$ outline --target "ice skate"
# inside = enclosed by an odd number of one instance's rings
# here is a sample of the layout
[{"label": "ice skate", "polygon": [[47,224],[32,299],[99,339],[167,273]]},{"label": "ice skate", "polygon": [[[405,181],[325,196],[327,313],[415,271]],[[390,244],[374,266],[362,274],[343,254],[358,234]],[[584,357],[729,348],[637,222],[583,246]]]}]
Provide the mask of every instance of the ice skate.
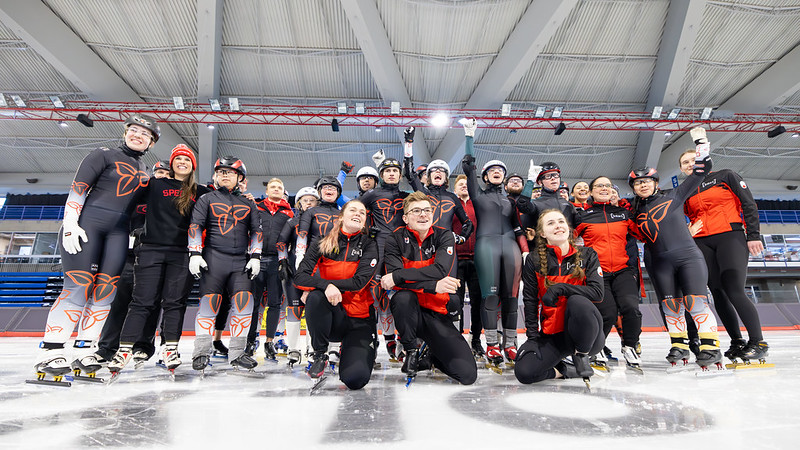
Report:
[{"label": "ice skate", "polygon": [[205,370],[209,365],[209,357],[206,355],[198,355],[193,358],[192,362],[192,366],[193,370],[200,371],[201,373],[201,377],[205,377]]},{"label": "ice skate", "polygon": [[397,357],[397,342],[394,340],[387,340],[385,344],[387,352],[389,356],[389,361],[393,363],[398,363],[401,361]]},{"label": "ice skate", "polygon": [[109,362],[96,353],[94,353],[75,360],[74,360],[71,366],[73,373],[73,380],[98,383],[105,383],[104,379],[96,377],[96,372],[109,364]]},{"label": "ice skate", "polygon": [[618,358],[614,357],[612,352],[611,349],[606,346],[604,346],[603,350],[602,350],[608,361],[614,363],[618,362]]},{"label": "ice skate", "polygon": [[739,355],[743,362],[725,365],[727,368],[736,369],[774,368],[775,364],[766,362],[766,356],[768,356],[769,345],[764,341],[759,341],[757,342],[749,342],[741,351]]},{"label": "ice skate", "polygon": [[163,364],[165,369],[169,371],[171,379],[174,381],[175,379],[175,370],[182,362],[179,355],[177,345],[167,345],[163,350],[162,354],[162,358]]},{"label": "ice skate", "polygon": [[626,367],[631,370],[639,374],[643,374],[643,371],[641,367],[641,360],[634,347],[627,346],[623,346],[621,350],[624,358],[626,362]]},{"label": "ice skate", "polygon": [[728,350],[724,352],[724,356],[729,359],[733,363],[737,363],[737,358],[740,359],[740,354],[747,344],[747,342],[743,339],[732,339]]},{"label": "ice skate", "polygon": [[420,370],[424,370],[426,368],[421,367],[423,364],[422,359],[427,358],[428,360],[425,364],[427,365],[427,369],[430,369],[430,362],[427,350],[427,346],[424,342],[419,349],[411,349],[407,350],[405,360],[401,369],[401,371],[407,375],[406,384],[406,388],[409,388],[411,384]]},{"label": "ice skate", "polygon": [[276,336],[282,336],[274,340],[274,347],[276,351],[276,356],[280,356],[283,357],[287,356],[288,346],[285,342],[286,341],[282,338],[283,334],[276,334]]},{"label": "ice skate", "polygon": [[250,356],[248,357],[253,357],[258,348],[259,344],[258,340],[254,340],[256,341],[249,341],[246,346],[244,351],[245,355]]},{"label": "ice skate", "polygon": [[315,381],[310,391],[310,395],[314,395],[322,386],[326,382],[327,378],[324,374],[328,363],[328,355],[324,352],[314,352],[312,361],[308,370],[308,374],[311,379]]},{"label": "ice skate", "polygon": [[290,350],[287,354],[287,360],[288,360],[287,364],[290,369],[292,369],[293,368],[295,364],[299,364],[301,361],[301,352],[297,350]]},{"label": "ice skate", "polygon": [[338,367],[340,359],[340,355],[339,351],[335,350],[332,350],[328,352],[328,359],[329,365],[331,372],[335,374],[336,372],[336,368]]},{"label": "ice skate", "polygon": [[[70,387],[72,383],[63,380],[64,375],[70,373],[71,369],[64,355],[63,349],[49,349],[44,351],[39,361],[34,367],[36,374],[36,379],[32,380],[26,380],[26,383],[66,387]],[[46,379],[49,375],[52,379]]]},{"label": "ice skate", "polygon": [[212,357],[216,359],[228,359],[228,348],[223,344],[221,340],[214,340],[213,345],[214,350],[212,356]]},{"label": "ice skate", "polygon": [[504,353],[506,360],[505,364],[509,368],[513,368],[514,366],[517,355],[517,350],[516,346],[509,346],[504,348]]},{"label": "ice skate", "polygon": [[572,359],[578,376],[583,379],[583,380],[586,385],[587,389],[590,389],[590,377],[595,374],[589,361],[589,357],[587,353],[576,352],[573,356]]},{"label": "ice skate", "polygon": [[137,350],[133,353],[134,369],[139,370],[149,358],[146,352],[141,350]]},{"label": "ice skate", "polygon": [[503,369],[500,365],[503,361],[503,356],[499,347],[496,343],[495,345],[487,345],[486,356],[487,361],[485,366],[488,369],[498,374],[503,374]]},{"label": "ice skate", "polygon": [[108,368],[111,374],[111,376],[106,383],[110,384],[116,382],[122,369],[133,359],[133,353],[130,347],[122,346],[117,352],[112,360],[108,364]]},{"label": "ice skate", "polygon": [[688,359],[690,353],[688,349],[684,349],[677,347],[671,347],[670,351],[666,357],[667,361],[671,363],[672,368],[678,367],[678,361],[683,361],[682,366],[688,365]]},{"label": "ice skate", "polygon": [[274,345],[273,341],[268,341],[264,343],[265,360],[272,361],[277,361],[277,351]]},{"label": "ice skate", "polygon": [[590,363],[593,369],[597,371],[608,373],[610,370],[608,365],[608,361],[603,351],[599,351],[596,355],[590,357]]},{"label": "ice skate", "polygon": [[688,345],[691,352],[692,353],[697,357],[700,352],[700,348],[701,342],[699,338],[694,338],[689,341]]},{"label": "ice skate", "polygon": [[250,356],[243,352],[240,356],[231,361],[230,360],[230,365],[234,367],[233,373],[238,374],[243,374],[256,375],[256,373],[253,369],[258,365],[257,361]]},{"label": "ice skate", "polygon": [[471,346],[473,355],[476,361],[481,362],[485,362],[486,360],[484,351],[480,340],[473,340]]}]

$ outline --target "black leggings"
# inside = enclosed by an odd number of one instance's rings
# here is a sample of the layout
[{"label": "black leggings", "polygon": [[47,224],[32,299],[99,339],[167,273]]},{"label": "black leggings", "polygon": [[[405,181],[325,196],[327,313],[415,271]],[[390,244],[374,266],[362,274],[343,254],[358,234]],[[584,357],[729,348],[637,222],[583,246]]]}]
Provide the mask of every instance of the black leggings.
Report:
[{"label": "black leggings", "polygon": [[741,339],[742,335],[739,326],[739,318],[746,328],[750,340],[759,341],[763,339],[760,321],[757,310],[754,305],[745,294],[745,286],[749,251],[744,233],[740,230],[727,232],[695,239],[696,244],[703,254],[709,271],[708,285],[712,293],[716,310],[731,339]]},{"label": "black leggings", "polygon": [[624,346],[635,347],[638,342],[641,331],[641,321],[642,316],[638,306],[639,290],[639,282],[636,273],[633,268],[626,268],[619,271],[604,273],[604,296],[601,302],[595,304],[600,312],[603,322],[603,334],[607,337],[612,327],[616,324],[618,315],[622,315],[622,328],[624,332],[621,339]]},{"label": "black leggings", "polygon": [[143,244],[137,249],[136,264],[134,268],[136,283],[133,290],[133,298],[121,334],[120,342],[129,343],[140,341],[147,332],[148,321],[154,316],[158,317],[159,312],[163,309],[163,314],[161,334],[166,342],[177,343],[181,337],[188,296],[192,286],[192,281],[188,268],[188,254],[183,248]]},{"label": "black leggings", "polygon": [[471,322],[470,329],[473,341],[479,341],[482,330],[482,320],[483,300],[474,261],[471,259],[459,259],[458,264],[457,278],[462,282],[456,293],[460,301],[461,318],[460,325],[460,330],[463,330],[463,309],[465,301],[465,291],[468,289],[470,297],[471,315]]},{"label": "black leggings", "polygon": [[[119,279],[115,298],[112,302],[110,310],[99,340],[97,353],[105,359],[111,360],[119,348],[120,338],[133,296],[134,282],[134,256],[130,251]],[[155,352],[154,337],[160,313],[158,309],[147,318],[146,323],[142,324],[140,337],[132,343],[134,351],[144,351],[150,358]]]},{"label": "black leggings", "polygon": [[519,349],[514,368],[515,377],[523,384],[528,384],[556,377],[554,367],[564,358],[577,352],[587,353],[591,355],[595,354],[602,350],[605,340],[602,331],[602,319],[599,312],[588,298],[577,295],[567,297],[564,331],[553,335],[542,334],[536,339],[528,339]]},{"label": "black leggings", "polygon": [[268,307],[265,328],[266,339],[269,340],[274,338],[280,318],[281,306],[283,295],[283,289],[281,281],[278,274],[278,255],[268,255],[261,258],[261,269],[258,276],[253,283],[253,293],[255,301],[252,318],[251,327],[248,334],[248,342],[254,342],[257,338],[261,322],[261,307]]},{"label": "black leggings", "polygon": [[305,312],[307,324],[307,330],[311,337],[312,346],[315,352],[327,352],[329,342],[341,342],[339,367],[338,371],[340,380],[350,389],[355,390],[363,388],[369,381],[372,372],[376,354],[373,344],[377,338],[374,310],[371,308],[370,318],[355,318],[347,315],[341,303],[335,306],[331,305],[322,290],[312,290],[306,300]]},{"label": "black leggings", "polygon": [[390,307],[395,320],[395,324],[400,335],[400,341],[406,349],[418,348],[417,339],[421,339],[428,344],[434,366],[460,383],[466,385],[473,384],[477,378],[477,367],[469,345],[455,327],[449,317],[420,306],[415,292],[408,290],[398,290],[391,299]]}]

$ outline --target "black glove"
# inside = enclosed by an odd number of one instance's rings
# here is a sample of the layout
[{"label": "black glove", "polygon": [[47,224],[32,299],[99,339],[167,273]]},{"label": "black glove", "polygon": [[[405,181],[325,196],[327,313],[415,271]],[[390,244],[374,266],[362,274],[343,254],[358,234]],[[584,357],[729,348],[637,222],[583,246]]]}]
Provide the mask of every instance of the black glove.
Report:
[{"label": "black glove", "polygon": [[447,311],[447,315],[454,321],[458,320],[461,313],[461,304],[459,299],[457,295],[450,294],[448,302],[446,306]]},{"label": "black glove", "polygon": [[542,303],[546,306],[555,307],[559,297],[560,296],[564,295],[563,288],[558,284],[551,286],[541,298]]},{"label": "black glove", "polygon": [[379,234],[380,230],[377,226],[371,226],[368,230],[368,235],[370,238],[375,239],[378,234]]},{"label": "black glove", "polygon": [[462,160],[461,162],[463,171],[466,172],[471,169],[474,164],[475,160],[474,156],[470,155],[465,155]]},{"label": "black glove", "polygon": [[351,173],[354,168],[353,164],[347,161],[343,161],[341,164],[341,170],[345,172],[345,174],[347,174]]},{"label": "black glove", "polygon": [[286,281],[286,282],[290,281],[293,274],[291,264],[289,264],[288,259],[283,259],[278,262],[278,271],[279,277],[282,281]]},{"label": "black glove", "polygon": [[405,142],[409,143],[413,143],[414,139],[415,131],[415,127],[407,127],[404,132],[404,136]]}]

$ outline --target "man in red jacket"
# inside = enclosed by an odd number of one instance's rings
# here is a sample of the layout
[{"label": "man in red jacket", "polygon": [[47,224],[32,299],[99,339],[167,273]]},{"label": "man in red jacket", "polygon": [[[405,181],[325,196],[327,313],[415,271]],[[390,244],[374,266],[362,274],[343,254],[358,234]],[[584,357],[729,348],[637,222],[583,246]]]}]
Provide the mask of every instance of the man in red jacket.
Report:
[{"label": "man in red jacket", "polygon": [[[478,276],[474,260],[474,250],[476,238],[476,234],[472,233],[464,243],[456,245],[456,251],[458,259],[457,277],[460,283],[457,293],[462,311],[464,303],[466,289],[469,290],[471,321],[470,327],[472,352],[476,359],[484,359],[485,353],[481,342],[482,326],[481,312],[483,307],[483,300],[480,288]],[[458,197],[467,215],[477,228],[477,221],[473,205],[467,189],[467,177],[462,174],[457,177],[454,192]],[[462,229],[462,222],[454,215],[452,228],[454,233],[460,234]],[[460,330],[463,330],[463,312],[460,324]]]},{"label": "man in red jacket", "polygon": [[410,378],[415,376],[418,370],[426,369],[424,350],[420,352],[420,341],[424,342],[430,352],[432,364],[457,381],[466,385],[474,383],[477,377],[477,367],[469,346],[455,327],[448,313],[457,310],[458,301],[455,294],[460,282],[452,276],[456,274],[456,262],[455,241],[451,230],[432,226],[433,208],[426,194],[418,191],[407,196],[403,203],[403,220],[407,226],[398,229],[387,240],[384,254],[386,273],[381,279],[383,289],[395,289],[390,306],[401,341],[407,352],[402,371]]}]

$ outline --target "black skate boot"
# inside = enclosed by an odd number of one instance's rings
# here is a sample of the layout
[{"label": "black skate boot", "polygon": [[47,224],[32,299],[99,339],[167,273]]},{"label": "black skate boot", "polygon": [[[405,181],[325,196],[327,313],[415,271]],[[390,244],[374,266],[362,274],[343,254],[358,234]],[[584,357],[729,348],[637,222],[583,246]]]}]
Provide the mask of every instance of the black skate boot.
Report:
[{"label": "black skate boot", "polygon": [[757,360],[762,364],[766,362],[765,357],[768,356],[768,351],[769,347],[767,343],[763,341],[752,342],[748,342],[746,346],[742,350],[739,356],[742,360],[749,364],[751,360]]},{"label": "black skate boot", "polygon": [[194,357],[192,361],[192,367],[194,370],[203,371],[206,369],[209,364],[209,357],[206,355],[199,355]]},{"label": "black skate boot", "polygon": [[700,348],[701,342],[699,338],[694,338],[689,341],[689,350],[695,355],[696,359],[700,352]]},{"label": "black skate boot", "polygon": [[227,359],[228,355],[228,348],[223,344],[221,340],[216,340],[212,342],[214,350],[213,355],[216,358]]},{"label": "black skate boot", "polygon": [[701,366],[702,370],[707,370],[708,366],[716,365],[719,370],[723,367],[720,362],[722,359],[722,352],[718,349],[709,349],[707,350],[700,350],[696,357],[696,363]]},{"label": "black skate boot", "polygon": [[237,369],[241,368],[251,370],[258,365],[257,361],[248,354],[244,353],[238,357],[230,362],[231,366]]},{"label": "black skate boot", "polygon": [[256,341],[248,341],[244,351],[244,354],[250,357],[252,357],[255,353],[258,347],[258,342]]},{"label": "black skate boot", "polygon": [[670,351],[666,357],[667,361],[670,362],[672,366],[676,366],[679,361],[683,361],[683,365],[687,364],[690,353],[689,350],[676,347],[671,347]]},{"label": "black skate boot", "polygon": [[591,366],[589,359],[589,354],[576,352],[572,357],[575,368],[579,377],[586,379],[595,374]]},{"label": "black skate boot", "polygon": [[740,358],[741,351],[746,347],[747,343],[744,339],[732,339],[728,350],[724,352],[724,356],[733,362],[736,362],[736,358]]},{"label": "black skate boot", "polygon": [[328,359],[328,355],[324,352],[317,352],[315,351],[312,356],[313,360],[309,368],[308,373],[309,377],[313,379],[319,378],[323,376],[327,365]]},{"label": "black skate boot", "polygon": [[[556,364],[554,368],[558,373],[555,378],[565,378],[563,379],[580,378],[574,365],[571,361],[567,360],[561,360]],[[560,374],[560,376],[557,375]]]},{"label": "black skate boot", "polygon": [[272,341],[267,341],[264,343],[265,359],[270,360],[276,360],[277,356],[277,352],[275,347]]},{"label": "black skate boot", "polygon": [[473,355],[476,361],[485,361],[485,353],[481,344],[480,340],[473,340],[471,346]]},{"label": "black skate boot", "polygon": [[297,364],[301,361],[301,355],[300,351],[296,350],[290,350],[287,355],[288,365],[290,368]]},{"label": "black skate boot", "polygon": [[413,378],[416,374],[419,369],[420,352],[419,349],[406,349],[406,356],[402,367],[401,372],[405,373],[409,378]]}]

